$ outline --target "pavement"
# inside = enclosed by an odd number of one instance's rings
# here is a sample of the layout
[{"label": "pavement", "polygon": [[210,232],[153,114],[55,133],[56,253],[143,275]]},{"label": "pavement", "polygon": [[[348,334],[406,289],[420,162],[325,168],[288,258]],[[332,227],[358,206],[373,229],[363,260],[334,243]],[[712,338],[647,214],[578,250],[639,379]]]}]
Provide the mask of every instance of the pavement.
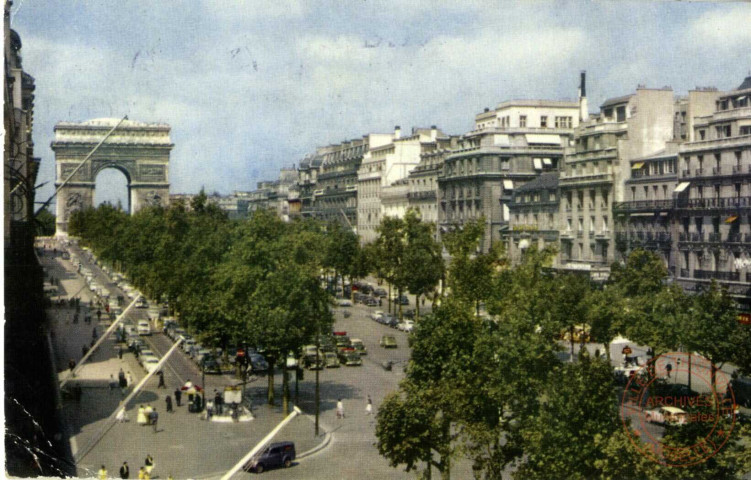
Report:
[{"label": "pavement", "polygon": [[[127,404],[126,411],[130,422],[116,422],[112,414],[121,408],[121,402],[131,391],[132,385],[124,392],[110,386],[111,378],[117,379],[120,370],[131,376],[135,386],[147,374],[130,352],[119,358],[114,338],[107,338],[64,387],[81,386],[81,400],[63,394],[59,407],[73,455],[77,460],[77,475],[81,478],[95,476],[101,465],[105,465],[111,477],[118,477],[118,469],[125,460],[131,468],[131,478],[135,478],[148,453],[154,457],[155,463],[152,478],[166,478],[170,475],[177,479],[218,477],[228,470],[285,418],[280,407],[256,403],[252,420],[245,422],[204,421],[199,414],[189,413],[184,401],[182,407],[177,407],[173,398],[174,413],[166,413],[165,396],[181,385],[171,384],[168,375],[167,389],[158,389],[156,375],[149,380],[143,390]],[[55,278],[60,298],[80,297],[79,321],[74,323],[76,309],[70,306],[51,306],[47,311],[51,324],[51,340],[58,376],[61,381],[69,377],[68,363],[71,358],[77,362],[83,357],[82,346],[91,344],[93,329],[100,336],[110,324],[97,322],[96,307],[90,325],[82,320],[89,312],[89,301],[95,299],[74,266],[49,248],[41,256],[48,284],[50,275]],[[306,415],[295,417],[277,436],[275,441],[294,440],[299,459],[312,456],[331,442],[330,430],[323,422],[320,436],[315,437],[313,421]],[[158,429],[136,423],[139,405],[152,405],[159,413]]]}]

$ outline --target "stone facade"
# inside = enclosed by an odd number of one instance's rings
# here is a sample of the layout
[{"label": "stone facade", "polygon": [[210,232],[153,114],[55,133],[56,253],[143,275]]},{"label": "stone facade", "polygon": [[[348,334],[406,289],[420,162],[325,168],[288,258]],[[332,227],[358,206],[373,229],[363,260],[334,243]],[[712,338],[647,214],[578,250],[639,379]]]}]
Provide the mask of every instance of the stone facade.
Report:
[{"label": "stone facade", "polygon": [[446,157],[442,173],[438,176],[439,190],[439,221],[442,232],[454,228],[470,220],[484,218],[486,226],[482,247],[486,251],[493,242],[500,241],[509,224],[509,207],[514,189],[544,173],[557,170],[561,162],[563,152],[579,122],[579,102],[539,100],[522,100],[501,103],[494,111],[488,110],[476,116],[474,130],[462,136],[457,149]]}]

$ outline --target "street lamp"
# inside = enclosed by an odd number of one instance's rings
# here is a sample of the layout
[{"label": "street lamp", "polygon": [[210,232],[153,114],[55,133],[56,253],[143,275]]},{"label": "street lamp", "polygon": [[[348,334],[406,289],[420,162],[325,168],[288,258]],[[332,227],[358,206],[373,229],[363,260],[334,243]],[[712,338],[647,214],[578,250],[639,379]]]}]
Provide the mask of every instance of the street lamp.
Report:
[{"label": "street lamp", "polygon": [[318,333],[316,339],[316,361],[315,370],[316,374],[315,383],[315,436],[319,436],[319,424],[320,402],[319,376],[320,364],[320,324],[317,320],[317,329]]}]

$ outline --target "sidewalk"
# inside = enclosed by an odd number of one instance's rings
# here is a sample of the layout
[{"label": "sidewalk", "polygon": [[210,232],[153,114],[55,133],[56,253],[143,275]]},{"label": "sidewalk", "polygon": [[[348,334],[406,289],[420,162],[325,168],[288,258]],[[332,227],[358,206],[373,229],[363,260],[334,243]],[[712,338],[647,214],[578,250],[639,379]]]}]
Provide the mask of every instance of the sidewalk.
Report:
[{"label": "sidewalk", "polygon": [[[131,470],[131,478],[135,478],[147,455],[151,454],[156,462],[151,478],[165,478],[170,474],[177,479],[204,477],[227,471],[284,418],[280,407],[258,406],[253,410],[254,419],[246,422],[230,423],[201,421],[201,414],[189,413],[184,401],[181,408],[173,402],[175,412],[166,413],[164,397],[172,392],[177,385],[168,385],[168,389],[156,390],[158,380],[155,375],[125,410],[130,421],[126,423],[107,421],[124,397],[118,388],[110,389],[110,376],[117,380],[119,370],[130,372],[136,385],[146,374],[131,353],[125,353],[120,360],[117,355],[117,344],[109,337],[89,358],[65,387],[81,386],[81,399],[62,398],[61,416],[67,428],[73,454],[77,458],[84,452],[77,465],[77,476],[82,477],[94,476],[101,465],[105,465],[111,476],[115,477],[120,466],[127,460]],[[83,322],[92,295],[73,265],[48,251],[41,258],[45,271],[61,281],[58,288],[62,295],[77,295],[81,298],[78,324],[73,322],[74,308],[53,306],[47,310],[51,325],[54,356],[60,381],[69,376],[68,362],[71,358],[78,362],[82,356],[82,346],[91,344],[93,330],[96,325],[98,335],[102,334],[110,323],[98,326],[95,313],[90,325]],[[307,417],[294,418],[275,439],[295,441],[297,452],[301,453],[317,448],[330,437],[315,437],[313,425]],[[151,426],[137,425],[137,407],[147,404],[154,406],[159,414],[157,433]]]}]

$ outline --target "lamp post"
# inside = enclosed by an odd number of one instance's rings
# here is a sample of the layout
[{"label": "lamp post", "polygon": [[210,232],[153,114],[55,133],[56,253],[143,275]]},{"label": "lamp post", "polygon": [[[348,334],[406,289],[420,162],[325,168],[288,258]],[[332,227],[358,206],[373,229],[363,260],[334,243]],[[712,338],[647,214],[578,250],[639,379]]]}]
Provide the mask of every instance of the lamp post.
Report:
[{"label": "lamp post", "polygon": [[318,333],[316,339],[316,359],[315,370],[316,374],[315,379],[315,436],[319,436],[319,424],[320,402],[319,376],[320,364],[320,325],[318,322],[317,327]]}]

